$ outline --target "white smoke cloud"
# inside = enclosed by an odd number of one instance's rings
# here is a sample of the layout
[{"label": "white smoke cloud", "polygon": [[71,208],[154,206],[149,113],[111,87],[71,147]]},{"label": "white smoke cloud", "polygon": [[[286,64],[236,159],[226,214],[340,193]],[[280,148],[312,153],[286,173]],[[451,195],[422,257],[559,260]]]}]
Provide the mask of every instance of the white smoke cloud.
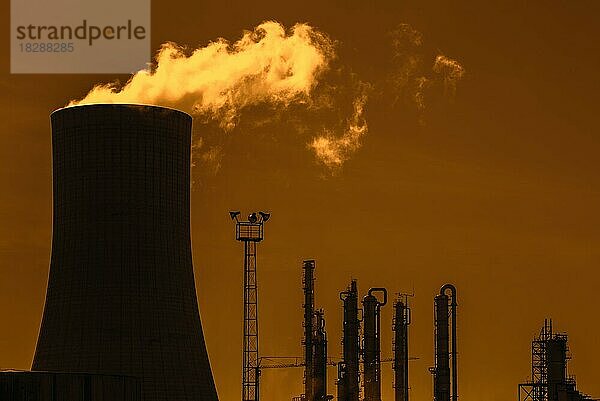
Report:
[{"label": "white smoke cloud", "polygon": [[433,67],[434,72],[441,75],[446,93],[451,96],[455,95],[457,83],[463,78],[465,71],[458,61],[449,58],[441,54],[436,57]]},{"label": "white smoke cloud", "polygon": [[[230,131],[236,127],[244,109],[252,110],[254,106],[268,105],[276,108],[276,115],[280,117],[292,105],[302,105],[310,112],[334,112],[339,106],[336,94],[330,90],[332,86],[324,85],[321,90],[317,89],[321,80],[326,80],[325,73],[330,70],[330,64],[335,57],[334,42],[324,34],[307,24],[297,24],[288,31],[278,22],[270,21],[261,24],[251,31],[246,31],[238,41],[231,43],[224,39],[220,39],[190,52],[174,43],[164,43],[155,57],[155,67],[135,73],[123,87],[113,83],[97,85],[82,100],[72,101],[69,105],[100,103],[138,103],[173,107],[185,111],[206,122],[215,121],[223,130]],[[340,117],[343,124],[335,123],[328,127],[318,127],[326,133],[312,140],[308,145],[322,164],[329,167],[340,167],[361,145],[361,140],[368,130],[364,110],[367,99],[366,90],[361,89],[353,102],[353,107],[350,117]],[[207,166],[216,173],[220,167],[224,149],[217,138],[197,138],[193,144],[194,160]],[[333,128],[341,126],[341,134]]]},{"label": "white smoke cloud", "polygon": [[[334,42],[325,34],[307,24],[297,24],[288,30],[275,21],[266,21],[251,31],[245,31],[240,39],[234,42],[220,39],[192,51],[172,43],[163,44],[157,54],[153,66],[135,73],[124,86],[113,83],[96,85],[83,99],[71,101],[69,105],[97,103],[127,103],[150,104],[176,108],[188,112],[201,122],[220,127],[215,134],[203,130],[202,137],[195,140],[193,148],[195,156],[194,160],[207,166],[215,173],[219,170],[225,150],[221,131],[233,131],[241,121],[249,122],[245,127],[283,121],[307,132],[323,132],[309,140],[308,145],[319,162],[332,170],[338,169],[362,146],[368,127],[365,111],[372,85],[362,82],[350,73],[351,68],[334,66],[335,52]],[[443,86],[445,94],[453,97],[458,83],[464,75],[464,69],[457,61],[440,54],[435,59],[432,72],[431,64],[425,68],[422,34],[407,24],[401,24],[392,34],[392,60],[395,67],[386,77],[384,92],[391,90],[395,102],[402,97],[415,107],[422,123],[429,94]],[[270,110],[258,116],[256,110]],[[306,112],[298,114],[299,108]]]},{"label": "white smoke cloud", "polygon": [[178,108],[194,115],[201,115],[217,120],[223,129],[232,129],[241,110],[245,107],[267,102],[284,106],[294,102],[307,102],[322,73],[326,70],[333,55],[333,46],[330,39],[307,24],[296,24],[287,34],[284,27],[277,22],[269,21],[261,24],[252,31],[246,31],[238,41],[232,44],[223,38],[195,50],[188,57],[184,49],[173,43],[163,44],[156,57],[156,68],[138,71],[122,88],[112,83],[96,86],[80,101],[72,101],[69,105],[96,103],[137,103],[158,105]]},{"label": "white smoke cloud", "polygon": [[423,43],[422,35],[408,24],[402,23],[397,28],[390,32],[392,48],[393,53],[392,58],[397,68],[392,73],[392,79],[398,87],[403,88],[412,83],[421,66],[422,61],[422,57],[420,48]]},{"label": "white smoke cloud", "polygon": [[324,134],[313,139],[309,146],[315,153],[318,159],[327,167],[335,169],[340,167],[355,151],[361,147],[363,138],[368,131],[367,121],[365,115],[365,108],[368,98],[369,85],[363,83],[359,89],[359,95],[354,99],[353,106],[353,112],[347,122],[343,134],[339,136],[329,130],[325,130]]},{"label": "white smoke cloud", "polygon": [[414,106],[419,116],[419,122],[424,125],[428,97],[442,92],[448,100],[452,100],[455,95],[458,83],[465,76],[465,70],[459,62],[444,55],[437,53],[434,58],[433,65],[427,64],[424,60],[430,59],[431,55],[426,55],[422,34],[408,24],[399,24],[397,28],[390,32],[392,49],[392,59],[394,66],[388,81],[393,92],[394,103],[401,99],[405,100],[410,104]]}]

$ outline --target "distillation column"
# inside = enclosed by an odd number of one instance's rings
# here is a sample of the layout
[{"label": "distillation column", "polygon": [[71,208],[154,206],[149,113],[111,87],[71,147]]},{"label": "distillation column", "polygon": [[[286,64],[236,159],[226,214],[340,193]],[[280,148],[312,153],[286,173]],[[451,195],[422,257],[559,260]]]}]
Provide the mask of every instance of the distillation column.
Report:
[{"label": "distillation column", "polygon": [[548,401],[558,401],[561,390],[564,391],[567,381],[567,337],[564,335],[556,334],[546,341],[545,348],[546,357],[545,357],[548,392]]},{"label": "distillation column", "polygon": [[406,302],[399,299],[394,304],[395,311],[393,328],[394,330],[394,377],[395,401],[408,401],[409,397],[408,388],[409,390],[408,379],[408,326],[410,323],[410,310]]},{"label": "distillation column", "polygon": [[360,342],[359,335],[360,323],[358,315],[358,297],[357,284],[356,280],[352,280],[348,289],[340,294],[340,298],[343,302],[343,338],[342,342],[343,350],[343,361],[338,366],[338,401],[359,401],[360,383],[359,359],[360,349]]},{"label": "distillation column", "polygon": [[[363,368],[364,374],[364,401],[381,401],[381,380],[380,357],[380,310],[387,302],[387,292],[385,288],[372,288],[368,291],[368,295],[363,298],[364,322]],[[377,292],[383,293],[383,301],[380,302],[373,294]]]},{"label": "distillation column", "polygon": [[314,324],[313,320],[314,314],[314,280],[315,260],[304,260],[303,266],[304,314],[304,337],[303,341],[304,351],[305,373],[304,382],[304,396],[306,401],[314,401],[314,386],[313,382],[314,378],[313,343]]},{"label": "distillation column", "polygon": [[[435,297],[435,367],[433,372],[434,376],[434,401],[457,401],[457,372],[456,331],[456,290],[453,285],[447,284],[440,289],[440,294]],[[450,335],[449,318],[451,318],[452,327],[451,336]],[[451,290],[451,296],[446,295],[447,290]],[[450,338],[451,340],[451,351],[450,348]],[[450,366],[450,361],[452,364],[452,369]]]},{"label": "distillation column", "polygon": [[312,393],[315,401],[323,401],[327,399],[327,338],[325,328],[324,312],[321,308],[315,312],[315,330],[313,340],[314,351],[313,356],[313,380],[313,389]]}]

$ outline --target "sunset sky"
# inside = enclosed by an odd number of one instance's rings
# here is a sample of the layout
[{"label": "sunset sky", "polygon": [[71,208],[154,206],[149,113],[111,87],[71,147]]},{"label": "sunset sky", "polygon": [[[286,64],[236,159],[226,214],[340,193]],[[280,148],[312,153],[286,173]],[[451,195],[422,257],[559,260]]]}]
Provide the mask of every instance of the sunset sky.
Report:
[{"label": "sunset sky", "polygon": [[[515,401],[518,385],[530,375],[530,342],[547,316],[553,318],[555,329],[568,332],[572,360],[569,366],[581,391],[599,398],[600,322],[597,317],[600,252],[600,140],[598,127],[600,82],[600,1],[506,0],[442,2],[438,0],[259,2],[169,0],[152,2],[151,40],[153,52],[169,41],[194,50],[222,37],[233,43],[265,21],[276,21],[289,30],[297,23],[306,23],[330,45],[326,67],[311,78],[305,99],[263,99],[252,85],[228,126],[221,113],[197,115],[194,121],[192,235],[196,281],[203,327],[220,401],[234,401],[240,398],[242,321],[242,250],[227,211],[271,211],[258,252],[260,343],[262,355],[301,355],[302,319],[301,260],[316,259],[316,304],[325,310],[331,358],[341,354],[341,302],[338,295],[356,277],[361,297],[373,286],[385,286],[390,293],[414,291],[410,344],[411,364],[411,398],[416,401],[432,400],[433,332],[433,297],[447,281],[458,288],[459,397],[463,401]],[[86,95],[95,84],[129,80],[127,75],[11,75],[9,65],[9,3],[1,3],[3,55],[0,62],[0,323],[0,368],[30,369],[43,309],[50,257],[52,197],[50,112]],[[286,401],[302,392],[302,368],[264,371],[260,391],[263,401]],[[391,305],[383,307],[382,357],[391,357]],[[319,151],[318,138],[337,139],[341,159]],[[383,401],[393,400],[391,363],[383,366]],[[438,55],[460,70],[435,68]],[[335,395],[335,368],[329,370],[329,392]]]}]

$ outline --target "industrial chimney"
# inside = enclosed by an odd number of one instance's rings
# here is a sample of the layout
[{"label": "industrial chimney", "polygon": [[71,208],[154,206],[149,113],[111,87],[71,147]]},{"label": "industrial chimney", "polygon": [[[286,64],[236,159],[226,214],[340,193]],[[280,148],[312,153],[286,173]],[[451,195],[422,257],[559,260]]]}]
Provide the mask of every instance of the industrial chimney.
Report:
[{"label": "industrial chimney", "polygon": [[216,401],[217,397],[203,335],[196,297],[190,240],[190,163],[191,117],[183,112],[162,107],[120,104],[98,104],[63,108],[52,113],[53,175],[53,236],[50,269],[45,308],[32,369],[38,371],[118,374],[140,377],[143,401]]}]

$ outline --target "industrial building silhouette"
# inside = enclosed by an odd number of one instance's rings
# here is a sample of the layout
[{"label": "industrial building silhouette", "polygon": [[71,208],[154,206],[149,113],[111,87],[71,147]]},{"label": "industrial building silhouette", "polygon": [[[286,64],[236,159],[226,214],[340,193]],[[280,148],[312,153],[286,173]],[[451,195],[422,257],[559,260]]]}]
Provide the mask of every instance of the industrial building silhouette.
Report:
[{"label": "industrial building silhouette", "polygon": [[63,108],[52,113],[53,177],[53,234],[51,263],[45,307],[32,369],[36,371],[129,375],[139,378],[143,401],[217,401],[217,396],[203,334],[196,298],[190,238],[190,169],[191,117],[185,113],[163,107],[117,104],[98,104]]},{"label": "industrial building silhouette", "polygon": [[[181,111],[155,106],[119,104],[98,104],[63,108],[52,113],[53,177],[53,227],[51,260],[45,307],[31,372],[0,371],[0,401],[218,401],[197,305],[190,236],[190,169],[191,117]],[[236,239],[244,242],[244,352],[241,401],[259,401],[260,369],[304,367],[304,392],[294,401],[329,401],[335,397],[328,393],[327,367],[337,366],[337,401],[381,401],[383,362],[394,362],[394,401],[409,401],[409,348],[409,327],[412,317],[407,294],[399,294],[394,303],[393,358],[381,358],[381,308],[387,304],[388,290],[382,287],[369,288],[360,308],[357,281],[353,279],[340,296],[343,311],[342,356],[336,362],[328,357],[325,311],[315,307],[315,259],[302,261],[303,317],[303,356],[281,362],[289,357],[261,357],[258,352],[258,305],[256,271],[256,243],[263,239],[263,223],[269,219],[269,213],[252,213],[247,221],[238,221],[238,211],[229,214],[236,222]],[[590,397],[580,392],[567,370],[568,352],[567,335],[554,333],[551,321],[546,321],[540,335],[533,340],[531,379],[519,385],[519,401],[591,401]],[[433,401],[458,401],[457,316],[457,290],[453,284],[444,284],[434,299],[434,332]],[[276,364],[261,363],[270,360],[278,360]]]},{"label": "industrial building silhouette", "polygon": [[591,397],[579,391],[574,377],[568,375],[567,365],[570,358],[568,346],[568,338],[566,334],[554,332],[552,320],[546,319],[539,335],[533,339],[531,347],[531,376],[529,381],[518,385],[518,401],[592,401]]}]

